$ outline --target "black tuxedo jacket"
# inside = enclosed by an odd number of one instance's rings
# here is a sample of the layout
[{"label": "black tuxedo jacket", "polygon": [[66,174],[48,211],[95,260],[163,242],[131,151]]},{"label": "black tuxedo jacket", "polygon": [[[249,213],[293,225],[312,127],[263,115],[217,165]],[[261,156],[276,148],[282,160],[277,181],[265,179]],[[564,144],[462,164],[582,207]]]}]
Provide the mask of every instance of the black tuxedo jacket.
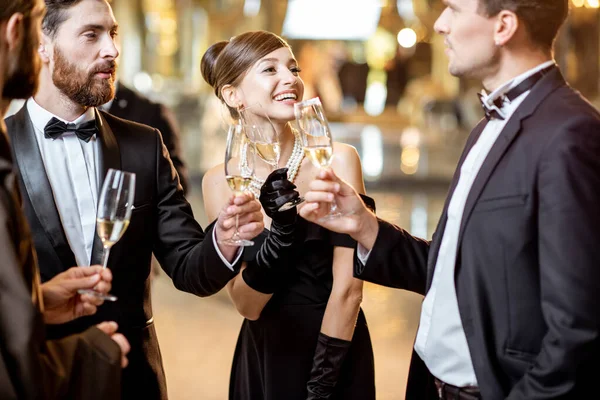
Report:
[{"label": "black tuxedo jacket", "polygon": [[181,184],[184,190],[184,194],[188,192],[189,184],[188,173],[181,154],[180,137],[179,126],[172,111],[164,105],[152,101],[119,82],[115,96],[108,111],[111,114],[123,119],[129,120],[147,125],[160,131],[172,162],[179,176]]},{"label": "black tuxedo jacket", "polygon": [[[174,169],[158,131],[147,126],[124,120],[97,110],[96,115],[101,147],[103,177],[108,167],[136,173],[136,188],[134,206],[129,227],[122,238],[111,250],[109,266],[113,273],[112,293],[119,297],[115,303],[107,302],[99,308],[97,314],[48,330],[53,337],[61,337],[106,320],[115,320],[131,344],[130,362],[123,374],[123,399],[166,399],[167,395],[161,357],[152,317],[149,276],[152,252],[178,289],[202,296],[217,293],[235,274],[221,260],[213,244],[211,230],[205,234],[194,218],[191,207],[184,197]],[[37,252],[42,279],[46,280],[76,264],[64,232],[39,150],[27,108],[23,107],[18,113],[10,117],[6,121],[19,174],[25,213],[31,227],[35,248]],[[92,264],[100,264],[102,253],[102,243],[96,235],[92,255]]]},{"label": "black tuxedo jacket", "polygon": [[[485,400],[510,399],[586,399],[585,392],[597,392],[597,363],[600,356],[600,216],[600,117],[597,111],[567,84],[556,67],[538,82],[508,122],[492,148],[476,178],[467,200],[459,232],[455,282],[460,315],[482,395]],[[462,162],[486,125],[484,120],[471,133],[454,177],[450,192],[431,243],[410,236],[407,232],[380,220],[380,232],[364,269],[358,264],[354,275],[369,281],[426,294],[430,287],[447,218],[448,204],[457,183]],[[430,386],[413,386],[426,380],[420,359],[414,354],[409,378],[408,397],[418,399],[435,398]]]}]

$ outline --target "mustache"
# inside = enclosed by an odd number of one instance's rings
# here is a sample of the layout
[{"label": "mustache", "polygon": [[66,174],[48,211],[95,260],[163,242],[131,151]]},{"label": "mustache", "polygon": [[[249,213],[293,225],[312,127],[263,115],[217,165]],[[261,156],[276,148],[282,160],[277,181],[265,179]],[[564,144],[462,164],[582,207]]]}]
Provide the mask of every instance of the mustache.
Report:
[{"label": "mustache", "polygon": [[110,72],[113,76],[116,72],[116,70],[118,65],[116,61],[112,59],[112,61],[103,62],[100,64],[96,66],[90,71],[90,75],[92,75],[101,72]]}]

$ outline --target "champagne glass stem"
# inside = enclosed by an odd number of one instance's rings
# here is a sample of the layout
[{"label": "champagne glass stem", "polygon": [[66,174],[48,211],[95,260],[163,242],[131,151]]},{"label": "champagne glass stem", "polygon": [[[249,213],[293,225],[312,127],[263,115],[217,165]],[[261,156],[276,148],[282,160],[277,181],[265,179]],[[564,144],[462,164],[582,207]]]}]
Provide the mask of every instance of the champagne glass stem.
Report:
[{"label": "champagne glass stem", "polygon": [[331,202],[330,207],[330,213],[337,213],[338,209],[337,203],[336,203],[335,199]]},{"label": "champagne glass stem", "polygon": [[103,255],[102,266],[103,264],[103,269],[106,269],[108,264],[109,255],[110,251],[110,246],[104,246]]},{"label": "champagne glass stem", "polygon": [[234,240],[238,240],[240,238],[238,230],[239,224],[239,216],[240,215],[236,214],[235,219],[235,229],[232,237]]}]

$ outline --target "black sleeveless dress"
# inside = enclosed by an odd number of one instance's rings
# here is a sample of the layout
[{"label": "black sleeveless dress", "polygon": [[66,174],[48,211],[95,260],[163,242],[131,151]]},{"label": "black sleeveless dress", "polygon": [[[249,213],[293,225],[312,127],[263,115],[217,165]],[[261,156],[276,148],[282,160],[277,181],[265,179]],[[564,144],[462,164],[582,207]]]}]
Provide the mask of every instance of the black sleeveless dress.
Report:
[{"label": "black sleeveless dress", "polygon": [[[332,267],[334,246],[354,248],[356,243],[348,236],[337,234],[299,218],[298,232],[293,260],[284,270],[283,278],[285,283],[273,296],[257,321],[243,320],[233,360],[229,396],[230,400],[306,400],[307,394],[306,385],[309,378],[318,337],[324,313],[333,284]],[[344,362],[333,399],[342,400],[375,400],[374,360],[371,341],[365,317],[361,308],[350,348]],[[255,240],[255,245],[245,250],[245,259],[251,260],[269,232],[265,230]]]}]

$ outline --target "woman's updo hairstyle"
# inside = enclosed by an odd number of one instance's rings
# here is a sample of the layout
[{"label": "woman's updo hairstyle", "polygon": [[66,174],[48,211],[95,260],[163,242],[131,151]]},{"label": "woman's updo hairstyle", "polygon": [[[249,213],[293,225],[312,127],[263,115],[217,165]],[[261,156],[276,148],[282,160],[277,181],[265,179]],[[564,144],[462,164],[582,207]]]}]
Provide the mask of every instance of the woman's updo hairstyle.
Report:
[{"label": "woman's updo hairstyle", "polygon": [[[222,87],[229,84],[235,86],[239,84],[248,70],[259,60],[277,49],[290,46],[282,38],[275,34],[267,31],[249,31],[234,37],[227,41],[218,42],[209,47],[203,56],[201,62],[201,72],[206,82],[214,88],[215,95],[224,103],[221,91]],[[232,117],[237,117],[237,111],[228,106]]]}]

